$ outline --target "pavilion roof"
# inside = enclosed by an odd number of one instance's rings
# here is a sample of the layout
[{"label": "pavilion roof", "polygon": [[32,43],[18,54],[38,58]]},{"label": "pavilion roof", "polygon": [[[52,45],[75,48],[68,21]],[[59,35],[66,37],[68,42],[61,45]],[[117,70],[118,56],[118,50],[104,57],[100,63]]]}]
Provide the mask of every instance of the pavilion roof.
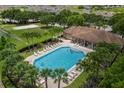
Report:
[{"label": "pavilion roof", "polygon": [[100,30],[93,28],[86,27],[80,26],[73,26],[69,28],[64,31],[64,33],[69,35],[75,38],[82,39],[90,42],[97,43],[103,42],[110,43],[115,43],[120,45],[124,44],[124,40],[116,34],[113,34],[113,33]]}]

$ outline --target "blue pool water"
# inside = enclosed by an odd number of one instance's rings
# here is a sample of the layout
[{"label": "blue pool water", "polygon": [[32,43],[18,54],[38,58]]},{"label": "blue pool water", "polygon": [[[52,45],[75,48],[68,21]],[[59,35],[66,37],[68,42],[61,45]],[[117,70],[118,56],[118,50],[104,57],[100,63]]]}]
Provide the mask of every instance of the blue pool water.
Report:
[{"label": "blue pool water", "polygon": [[63,68],[67,71],[68,70],[77,63],[79,62],[79,60],[83,59],[85,56],[83,52],[73,48],[69,47],[61,47],[45,55],[40,57],[41,58],[36,59],[33,64],[38,68],[41,69],[45,68],[54,69],[59,68]]}]

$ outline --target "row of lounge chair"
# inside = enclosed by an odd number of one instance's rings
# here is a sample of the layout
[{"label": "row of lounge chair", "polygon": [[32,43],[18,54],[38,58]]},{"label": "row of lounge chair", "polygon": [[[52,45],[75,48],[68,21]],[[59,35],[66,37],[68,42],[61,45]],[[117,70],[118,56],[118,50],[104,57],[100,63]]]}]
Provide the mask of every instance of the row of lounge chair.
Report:
[{"label": "row of lounge chair", "polygon": [[76,71],[72,71],[68,73],[68,78],[67,76],[68,80],[72,81],[77,75],[78,75]]},{"label": "row of lounge chair", "polygon": [[42,54],[43,53],[48,51],[61,45],[61,43],[56,43],[56,44],[48,46],[43,49],[43,51],[39,51],[39,50],[36,52],[34,52],[34,55],[37,56]]}]

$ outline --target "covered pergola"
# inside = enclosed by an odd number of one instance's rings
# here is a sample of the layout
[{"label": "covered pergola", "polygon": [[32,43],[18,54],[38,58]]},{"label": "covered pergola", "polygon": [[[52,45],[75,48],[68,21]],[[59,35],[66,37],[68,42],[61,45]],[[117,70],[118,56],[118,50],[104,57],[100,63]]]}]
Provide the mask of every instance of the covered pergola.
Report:
[{"label": "covered pergola", "polygon": [[67,38],[72,40],[72,42],[77,43],[82,46],[89,47],[87,48],[91,48],[93,49],[97,43],[105,42],[108,43],[114,43],[120,45],[120,46],[123,45],[124,41],[121,37],[115,34],[109,32],[103,31],[93,28],[86,27],[80,26],[73,26],[69,28],[64,31],[64,36]]}]

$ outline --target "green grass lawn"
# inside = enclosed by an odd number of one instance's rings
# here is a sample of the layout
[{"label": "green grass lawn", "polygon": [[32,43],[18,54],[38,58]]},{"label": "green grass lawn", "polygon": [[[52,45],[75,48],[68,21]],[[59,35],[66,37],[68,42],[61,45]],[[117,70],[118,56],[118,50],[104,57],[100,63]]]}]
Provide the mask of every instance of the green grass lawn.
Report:
[{"label": "green grass lawn", "polygon": [[0,28],[4,28],[6,30],[13,30],[11,29],[17,25],[14,24],[0,24]]},{"label": "green grass lawn", "polygon": [[89,75],[90,74],[86,72],[82,72],[71,84],[66,87],[67,88],[79,88],[84,85]]},{"label": "green grass lawn", "polygon": [[[19,50],[28,46],[34,44],[40,43],[51,38],[53,38],[53,36],[54,36],[60,33],[60,32],[52,30],[53,27],[49,28],[39,28],[41,27],[28,29],[18,30],[13,30],[12,28],[16,26],[16,25],[7,24],[5,25],[0,25],[0,27],[4,28],[5,30],[17,36],[21,39],[21,41],[13,40],[11,40],[12,42],[16,44],[17,51],[18,50]],[[41,35],[41,37],[37,38],[31,38],[30,41],[31,41],[30,44],[27,45],[26,41],[27,43],[26,39],[23,38],[22,35],[24,32],[39,32]],[[37,23],[35,24],[39,25],[41,24]]]},{"label": "green grass lawn", "polygon": [[101,11],[113,12],[118,13],[116,12],[124,13],[124,8],[112,8],[108,9],[100,10]]}]

